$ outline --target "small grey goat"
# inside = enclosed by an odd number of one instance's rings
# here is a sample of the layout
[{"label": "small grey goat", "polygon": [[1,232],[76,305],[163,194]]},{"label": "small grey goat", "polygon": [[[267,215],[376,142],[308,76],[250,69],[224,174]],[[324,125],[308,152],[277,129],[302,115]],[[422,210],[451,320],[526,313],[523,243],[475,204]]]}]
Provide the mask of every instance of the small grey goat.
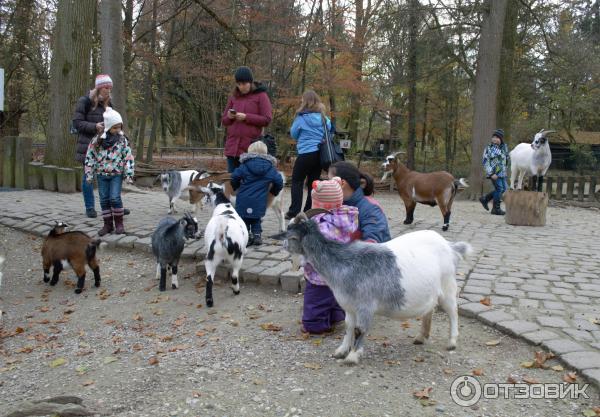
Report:
[{"label": "small grey goat", "polygon": [[197,219],[192,217],[189,213],[185,213],[184,217],[179,220],[169,217],[162,218],[152,235],[152,250],[157,259],[156,274],[156,278],[160,279],[159,290],[166,291],[166,278],[167,268],[170,268],[172,289],[178,289],[178,282],[177,271],[179,260],[185,244],[186,239],[198,238],[198,224]]},{"label": "small grey goat", "polygon": [[455,277],[457,264],[463,256],[471,251],[470,245],[464,242],[450,243],[434,231],[419,231],[403,235],[385,243],[375,244],[358,241],[347,244],[343,244],[326,239],[320,232],[316,224],[302,212],[288,228],[284,245],[289,252],[301,255],[315,268],[332,290],[337,301],[346,313],[346,335],[333,356],[349,364],[357,364],[363,352],[364,337],[370,329],[375,313],[397,319],[422,317],[422,329],[414,344],[422,344],[429,336],[433,311],[439,303],[450,318],[450,335],[449,350],[455,349],[458,331],[457,286]]}]

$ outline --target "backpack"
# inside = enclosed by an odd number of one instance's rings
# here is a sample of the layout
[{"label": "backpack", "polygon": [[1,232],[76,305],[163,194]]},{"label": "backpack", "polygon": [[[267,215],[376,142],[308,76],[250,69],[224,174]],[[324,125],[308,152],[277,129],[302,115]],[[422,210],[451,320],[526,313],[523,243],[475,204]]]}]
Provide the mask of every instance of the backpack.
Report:
[{"label": "backpack", "polygon": [[259,137],[258,140],[259,140],[266,144],[267,148],[268,154],[276,158],[277,158],[277,143],[275,137],[270,134],[267,133]]}]

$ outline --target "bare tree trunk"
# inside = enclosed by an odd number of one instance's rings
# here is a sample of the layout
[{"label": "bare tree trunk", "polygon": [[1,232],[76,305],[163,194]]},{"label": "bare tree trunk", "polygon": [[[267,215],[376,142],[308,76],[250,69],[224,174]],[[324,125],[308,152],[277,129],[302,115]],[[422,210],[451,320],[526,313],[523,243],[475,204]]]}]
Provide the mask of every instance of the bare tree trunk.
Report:
[{"label": "bare tree trunk", "polygon": [[123,27],[122,20],[121,0],[101,0],[100,5],[100,15],[99,24],[101,39],[101,56],[102,72],[110,75],[113,81],[112,100],[114,106],[121,114],[123,121],[123,127],[126,132],[128,131],[126,99],[127,95],[124,74],[123,53],[122,30]]},{"label": "bare tree trunk", "polygon": [[497,127],[502,128],[505,133],[504,140],[509,142],[511,138],[512,112],[512,89],[514,82],[514,67],[515,51],[517,36],[518,17],[520,6],[519,0],[508,0],[504,26],[500,64],[500,72],[498,88],[497,111]]},{"label": "bare tree trunk", "polygon": [[1,114],[0,127],[0,137],[5,136],[18,136],[20,131],[19,124],[22,115],[27,111],[23,102],[23,92],[25,88],[24,84],[26,72],[24,67],[27,49],[23,47],[29,44],[31,23],[34,5],[34,0],[17,0],[15,5],[14,16],[14,32],[10,44],[7,56],[10,60],[2,64],[5,68],[5,72],[6,110]]},{"label": "bare tree trunk", "polygon": [[365,43],[367,20],[366,14],[364,9],[363,0],[354,0],[355,10],[355,33],[352,48],[352,67],[355,74],[356,85],[354,90],[350,95],[350,113],[348,123],[348,128],[351,139],[358,142],[358,136],[360,117],[361,102],[360,85],[362,82],[362,70],[364,58]]},{"label": "bare tree trunk", "polygon": [[161,89],[162,89],[161,84],[161,76],[158,72],[158,79],[159,89],[158,100],[153,101],[153,115],[152,126],[148,146],[146,154],[146,162],[151,164],[153,157],[153,153],[156,142],[157,133],[159,121],[160,102],[162,94]]},{"label": "bare tree trunk", "polygon": [[45,163],[61,166],[75,166],[74,154],[76,141],[69,133],[69,124],[72,117],[74,104],[89,84],[90,52],[92,44],[92,36],[94,17],[96,11],[95,0],[59,0],[54,33],[53,49],[50,73],[49,95],[52,99],[52,106],[50,106],[48,142],[45,157]]},{"label": "bare tree trunk", "polygon": [[407,150],[407,167],[413,171],[415,168],[415,156],[416,134],[416,118],[417,80],[418,75],[417,62],[417,51],[418,21],[418,16],[420,4],[418,0],[410,0],[409,33],[408,70],[409,93],[408,98],[408,127]]},{"label": "bare tree trunk", "polygon": [[132,48],[133,36],[133,0],[125,0],[125,15],[123,23],[123,32],[124,36],[123,43],[123,51],[124,71],[126,75],[126,82],[128,85],[129,81],[128,73],[133,60]]},{"label": "bare tree trunk", "polygon": [[508,0],[488,0],[486,4],[489,11],[484,19],[478,52],[476,80],[473,106],[474,110],[473,121],[473,129],[471,147],[471,162],[469,195],[472,200],[479,197],[483,191],[483,169],[481,163],[481,158],[485,145],[491,136],[493,130],[496,126],[496,110],[502,41],[505,16]]}]

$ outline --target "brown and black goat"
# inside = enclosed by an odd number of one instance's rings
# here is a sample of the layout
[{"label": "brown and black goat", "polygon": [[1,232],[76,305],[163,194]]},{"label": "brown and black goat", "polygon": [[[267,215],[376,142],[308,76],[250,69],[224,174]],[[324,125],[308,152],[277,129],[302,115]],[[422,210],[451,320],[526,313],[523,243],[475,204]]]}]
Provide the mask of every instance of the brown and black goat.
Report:
[{"label": "brown and black goat", "polygon": [[445,232],[449,227],[452,204],[458,190],[469,186],[463,177],[457,180],[449,173],[445,171],[439,171],[428,173],[421,173],[408,169],[400,160],[399,153],[388,156],[383,164],[384,174],[382,181],[384,181],[390,173],[393,176],[398,192],[404,203],[406,211],[406,218],[403,224],[411,224],[414,219],[414,212],[417,203],[425,204],[433,207],[438,205],[442,213],[444,222],[442,229]]},{"label": "brown and black goat", "polygon": [[[42,248],[42,252],[44,276],[43,280],[53,286],[58,282],[60,272],[67,267],[71,267],[74,271],[78,278],[75,293],[80,294],[84,287],[86,272],[86,264],[91,268],[94,274],[95,286],[99,288],[101,280],[98,262],[96,256],[96,252],[101,243],[101,239],[93,239],[83,232],[77,231],[68,232],[64,230],[69,226],[62,222],[57,222],[45,239]],[[50,267],[54,269],[50,280]]]}]

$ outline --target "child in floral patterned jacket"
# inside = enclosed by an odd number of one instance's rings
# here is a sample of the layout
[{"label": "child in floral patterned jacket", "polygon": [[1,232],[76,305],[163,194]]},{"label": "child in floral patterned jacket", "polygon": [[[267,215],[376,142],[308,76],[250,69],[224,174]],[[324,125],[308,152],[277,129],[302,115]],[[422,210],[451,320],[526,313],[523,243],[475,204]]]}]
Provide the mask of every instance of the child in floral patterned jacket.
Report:
[{"label": "child in floral patterned jacket", "polygon": [[[335,177],[330,180],[313,182],[311,195],[313,209],[324,209],[329,211],[310,217],[317,225],[321,233],[328,239],[343,243],[347,243],[359,237],[358,209],[354,207],[343,205],[343,194],[340,177]],[[302,322],[304,332],[319,334],[331,330],[334,324],[344,320],[345,314],[337,302],[331,290],[310,263],[304,263],[304,274],[306,281],[306,287],[304,293],[304,301]]]},{"label": "child in floral patterned jacket", "polygon": [[104,122],[104,133],[100,136],[95,136],[89,144],[85,161],[85,169],[86,181],[91,183],[96,173],[104,225],[97,235],[103,236],[115,230],[115,234],[125,234],[123,216],[124,212],[121,197],[121,192],[123,177],[129,183],[133,183],[134,169],[134,158],[127,139],[122,131],[122,118],[118,112],[109,107],[103,114]]}]

